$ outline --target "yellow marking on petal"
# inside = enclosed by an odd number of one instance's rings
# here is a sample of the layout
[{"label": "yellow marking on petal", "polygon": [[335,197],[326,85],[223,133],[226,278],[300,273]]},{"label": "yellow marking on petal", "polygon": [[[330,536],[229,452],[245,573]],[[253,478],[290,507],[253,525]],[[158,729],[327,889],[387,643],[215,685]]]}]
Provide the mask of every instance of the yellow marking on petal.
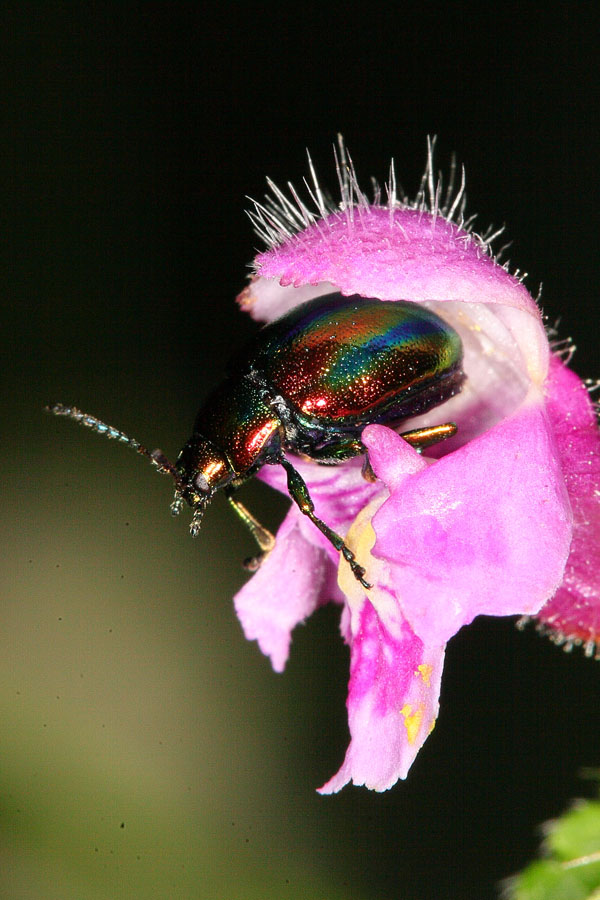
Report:
[{"label": "yellow marking on petal", "polygon": [[253,306],[256,301],[256,296],[252,294],[252,285],[247,285],[238,295],[236,299],[242,310],[247,311]]},{"label": "yellow marking on petal", "polygon": [[413,708],[410,704],[406,704],[400,711],[404,718],[404,722],[407,733],[408,740],[410,744],[414,744],[421,726],[424,712],[423,704],[419,706],[413,714],[412,710]]},{"label": "yellow marking on petal", "polygon": [[374,586],[368,594],[356,578],[341,553],[338,569],[338,585],[344,594],[351,608],[360,608],[367,595],[373,603],[377,592],[378,575],[381,571],[382,562],[370,555],[376,540],[376,535],[371,523],[372,518],[387,497],[387,492],[381,491],[361,510],[345,536],[345,543],[353,552],[358,563],[366,568],[368,581]]},{"label": "yellow marking on petal", "polygon": [[370,558],[371,552],[376,540],[376,535],[374,530],[370,521],[369,520],[358,536],[358,539],[356,545],[356,555],[366,558]]},{"label": "yellow marking on petal", "polygon": [[[363,510],[354,522],[347,533],[345,541],[347,545],[353,552],[356,558],[368,571],[372,558],[370,552],[376,540],[376,536],[369,517],[363,515],[365,511]],[[358,594],[363,595],[364,591],[356,579],[352,571],[343,558],[341,558],[338,570],[338,584],[345,595],[350,598]]]},{"label": "yellow marking on petal", "polygon": [[430,687],[430,680],[433,669],[433,666],[429,664],[422,664],[417,667],[422,679],[426,687]]}]

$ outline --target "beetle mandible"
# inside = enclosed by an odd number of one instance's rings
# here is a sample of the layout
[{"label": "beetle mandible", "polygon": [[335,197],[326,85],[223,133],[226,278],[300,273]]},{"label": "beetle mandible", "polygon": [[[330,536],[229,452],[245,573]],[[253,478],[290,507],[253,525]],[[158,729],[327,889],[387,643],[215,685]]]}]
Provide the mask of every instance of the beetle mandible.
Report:
[{"label": "beetle mandible", "polygon": [[[266,326],[230,361],[225,380],[209,395],[197,414],[192,435],[172,464],[160,450],[149,451],[136,440],[73,407],[56,404],[48,408],[54,414],[67,417],[130,446],[174,478],[175,486],[172,514],[178,514],[185,502],[192,508],[191,534],[197,536],[204,511],[215,493],[221,489],[258,544],[260,553],[245,563],[253,571],[274,545],[274,540],[233,494],[265,464],[279,464],[285,469],[290,497],[349,563],[356,578],[368,589],[364,570],[340,536],[318,518],[306,484],[286,454],[294,452],[324,465],[334,465],[366,452],[359,438],[366,424],[384,424],[398,428],[403,421],[438,406],[461,390],[465,376],[462,370],[462,344],[458,333],[435,313],[415,302],[382,300],[333,293],[304,302]],[[401,433],[418,451],[457,432],[454,422]],[[369,478],[368,459],[362,472]]]}]

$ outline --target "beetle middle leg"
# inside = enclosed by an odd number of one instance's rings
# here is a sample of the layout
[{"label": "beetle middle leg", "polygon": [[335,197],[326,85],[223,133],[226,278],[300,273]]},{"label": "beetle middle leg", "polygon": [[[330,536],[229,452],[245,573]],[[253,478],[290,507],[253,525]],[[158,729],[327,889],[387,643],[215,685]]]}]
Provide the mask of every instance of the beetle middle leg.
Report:
[{"label": "beetle middle leg", "polygon": [[355,577],[366,590],[372,586],[364,579],[365,569],[358,564],[352,551],[348,548],[343,539],[320,519],[314,514],[314,504],[311,498],[306,484],[301,476],[284,456],[280,456],[278,460],[285,470],[287,475],[288,489],[290,495],[302,513],[308,517],[311,521],[343,556],[350,566]]},{"label": "beetle middle leg", "polygon": [[258,521],[241,502],[234,497],[235,487],[230,487],[225,489],[225,493],[228,501],[236,514],[249,530],[258,545],[260,551],[256,556],[247,558],[244,562],[244,568],[252,572],[257,571],[263,561],[272,550],[275,545],[275,538],[273,534],[261,525]]},{"label": "beetle middle leg", "polygon": [[364,453],[366,449],[358,438],[349,437],[336,439],[335,445],[327,444],[324,446],[310,449],[309,458],[323,465],[336,465],[344,461],[360,455]]}]

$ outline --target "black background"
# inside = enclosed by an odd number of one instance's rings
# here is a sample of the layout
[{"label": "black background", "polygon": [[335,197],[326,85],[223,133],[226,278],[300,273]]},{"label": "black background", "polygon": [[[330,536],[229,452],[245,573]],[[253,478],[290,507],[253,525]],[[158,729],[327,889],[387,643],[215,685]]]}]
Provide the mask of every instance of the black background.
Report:
[{"label": "black background", "polygon": [[[467,169],[468,209],[481,225],[507,223],[512,263],[529,272],[528,285],[534,294],[543,280],[543,309],[579,347],[573,365],[582,376],[600,375],[598,353],[597,31],[586,4],[558,5],[555,12],[427,3],[360,8],[257,6],[248,11],[209,4],[18,4],[3,19],[12,50],[6,58],[3,240],[7,253],[5,305],[6,473],[16,494],[14,525],[23,501],[33,505],[38,526],[59,530],[53,510],[65,509],[83,532],[96,513],[98,529],[118,532],[149,493],[151,508],[141,540],[152,544],[152,567],[173,564],[160,550],[169,528],[166,487],[130,457],[39,413],[48,399],[73,402],[173,455],[186,438],[202,394],[218,379],[229,351],[254,328],[233,306],[259,242],[244,215],[245,195],[262,197],[265,177],[301,184],[309,147],[323,184],[336,188],[331,146],[338,131],[344,134],[362,181],[386,177],[390,156],[405,190],[415,193],[424,166],[426,135],[438,134],[438,165],[445,169],[453,150]],[[577,652],[567,656],[529,630],[519,635],[512,621],[480,620],[450,643],[438,727],[405,782],[382,796],[351,788],[333,799],[312,798],[296,828],[306,831],[310,852],[347,887],[343,896],[367,899],[493,897],[495,882],[519,868],[536,851],[536,824],[560,812],[570,797],[589,790],[577,780],[579,767],[598,765],[598,666]],[[292,778],[297,795],[308,794],[339,766],[347,735],[343,706],[348,663],[336,633],[336,612],[323,611],[297,635],[290,672],[281,679],[260,670],[261,691],[288,705],[285,721],[260,740],[287,742],[290,773],[275,772],[269,786],[276,797]],[[244,650],[228,599],[244,577],[235,566],[247,543],[223,512],[203,527],[222,555],[215,574],[210,550],[202,563],[184,546],[199,589],[212,577],[205,634],[210,636],[210,619],[225,616],[230,651],[258,670],[256,646]],[[132,498],[126,512],[102,501],[114,480],[117,496],[126,481]],[[252,488],[264,515],[274,523],[286,505]],[[73,505],[93,469],[95,495],[88,510]],[[294,820],[294,807],[284,791],[283,815]],[[275,883],[267,897],[286,896]],[[257,690],[247,706],[263,702]],[[175,538],[185,543],[185,524]]]}]

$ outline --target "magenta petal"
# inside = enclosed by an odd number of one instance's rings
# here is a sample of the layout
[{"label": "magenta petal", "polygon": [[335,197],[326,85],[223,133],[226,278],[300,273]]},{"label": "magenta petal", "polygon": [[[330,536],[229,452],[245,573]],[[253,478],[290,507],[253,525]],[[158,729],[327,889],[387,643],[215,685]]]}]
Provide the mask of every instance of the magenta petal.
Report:
[{"label": "magenta petal", "polygon": [[588,392],[578,376],[565,366],[558,357],[552,357],[547,387],[547,410],[554,429],[565,480],[573,511],[573,539],[563,582],[555,596],[542,608],[537,618],[561,637],[586,643],[586,652],[593,653],[595,643],[600,636],[600,435],[595,412]]},{"label": "magenta petal", "polygon": [[403,481],[372,519],[377,538],[373,554],[391,562],[394,589],[406,617],[417,635],[428,645],[442,644],[478,614],[501,615],[537,612],[561,583],[571,539],[571,512],[552,432],[541,404],[529,403],[496,427]]},{"label": "magenta petal", "polygon": [[270,657],[275,671],[282,671],[287,661],[292,629],[312,613],[320,603],[330,600],[343,601],[336,579],[336,567],[327,554],[318,544],[309,540],[303,535],[304,518],[296,507],[292,507],[278,531],[276,545],[259,569],[234,598],[235,608],[246,637],[257,640],[263,653]]},{"label": "magenta petal", "polygon": [[343,765],[337,774],[320,789],[320,793],[326,794],[338,791],[350,781],[377,791],[387,790],[400,778],[405,778],[416,755],[433,727],[436,718],[445,647],[426,648],[398,613],[393,634],[380,618],[371,602],[366,599],[357,617],[357,628],[352,640],[348,710],[351,739]]},{"label": "magenta petal", "polygon": [[388,427],[377,425],[369,425],[363,431],[361,437],[362,443],[367,447],[370,465],[378,478],[382,480],[391,491],[398,487],[407,475],[415,473],[427,467],[425,459],[397,433]]},{"label": "magenta petal", "polygon": [[[478,240],[454,223],[418,210],[372,206],[361,208],[360,215],[332,213],[320,222],[310,225],[299,234],[290,236],[284,243],[259,255],[254,263],[263,278],[277,280],[282,286],[291,285],[304,290],[313,285],[334,285],[345,294],[358,294],[388,300],[400,299],[478,302],[500,304],[525,310],[539,317],[535,303],[523,285],[494,261]],[[260,316],[269,318],[281,314],[282,293],[274,288],[267,290],[255,282],[241,299],[242,304],[250,308],[260,303]]]}]

